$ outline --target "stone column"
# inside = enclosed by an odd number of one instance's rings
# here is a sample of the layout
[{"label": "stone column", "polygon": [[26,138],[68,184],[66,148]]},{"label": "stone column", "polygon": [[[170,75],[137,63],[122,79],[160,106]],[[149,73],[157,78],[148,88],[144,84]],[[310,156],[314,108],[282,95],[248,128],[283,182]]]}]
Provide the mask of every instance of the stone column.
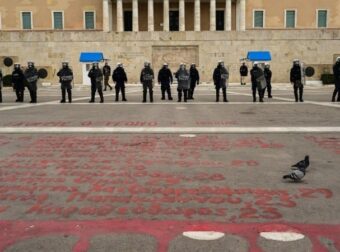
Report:
[{"label": "stone column", "polygon": [[123,7],[122,0],[117,0],[117,32],[123,32]]},{"label": "stone column", "polygon": [[216,31],[216,0],[210,0],[210,31]]},{"label": "stone column", "polygon": [[109,0],[103,0],[103,31],[105,32],[109,32],[110,30],[110,25],[109,21],[110,19],[109,14],[110,16],[109,9]]},{"label": "stone column", "polygon": [[132,4],[133,6],[133,30],[134,32],[138,32],[139,28],[138,12],[138,0],[133,0]]},{"label": "stone column", "polygon": [[163,0],[163,31],[169,31],[169,0]]},{"label": "stone column", "polygon": [[245,31],[246,29],[246,0],[240,0],[240,18],[239,23],[240,21],[239,25],[240,31]]},{"label": "stone column", "polygon": [[227,31],[231,31],[231,25],[232,21],[231,12],[232,14],[231,10],[232,6],[231,0],[226,0],[225,7],[225,30]]},{"label": "stone column", "polygon": [[195,17],[194,22],[194,31],[199,31],[201,30],[201,26],[200,9],[200,0],[195,0],[195,8],[194,6],[195,10],[194,13]]},{"label": "stone column", "polygon": [[185,31],[185,1],[183,0],[179,0],[179,31]]},{"label": "stone column", "polygon": [[148,0],[148,31],[154,31],[154,4],[153,0]]}]

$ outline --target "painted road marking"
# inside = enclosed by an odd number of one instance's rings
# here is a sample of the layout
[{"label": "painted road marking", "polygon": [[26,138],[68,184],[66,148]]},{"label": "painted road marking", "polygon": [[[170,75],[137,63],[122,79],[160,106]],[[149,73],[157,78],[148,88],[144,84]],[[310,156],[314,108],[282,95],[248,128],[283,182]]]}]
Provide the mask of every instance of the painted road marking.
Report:
[{"label": "painted road marking", "polygon": [[221,238],[225,236],[224,233],[220,232],[208,231],[186,231],[188,232],[183,232],[183,236],[196,240],[203,240],[207,241],[216,240]]},{"label": "painted road marking", "polygon": [[180,137],[187,138],[193,138],[197,136],[194,134],[181,134]]},{"label": "painted road marking", "polygon": [[55,134],[76,133],[98,133],[102,134],[107,133],[132,133],[139,134],[137,133],[146,134],[223,134],[221,133],[230,134],[246,134],[275,133],[335,133],[340,132],[340,127],[115,127],[45,127],[0,127],[0,134],[36,134],[51,133]]},{"label": "painted road marking", "polygon": [[288,242],[300,240],[304,238],[305,236],[302,234],[294,232],[261,232],[260,235],[262,237],[269,240],[279,241]]}]

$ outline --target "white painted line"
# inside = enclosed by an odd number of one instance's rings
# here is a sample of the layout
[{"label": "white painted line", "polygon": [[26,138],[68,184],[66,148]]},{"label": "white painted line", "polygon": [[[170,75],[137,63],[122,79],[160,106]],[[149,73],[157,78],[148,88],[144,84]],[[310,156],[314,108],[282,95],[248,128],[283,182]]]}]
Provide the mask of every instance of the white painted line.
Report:
[{"label": "white painted line", "polygon": [[294,241],[300,240],[304,238],[305,237],[303,234],[292,232],[262,232],[261,231],[260,236],[266,239],[277,241],[289,242]]},{"label": "white painted line", "polygon": [[180,137],[187,138],[194,138],[197,136],[194,134],[181,134]]},{"label": "white painted line", "polygon": [[186,232],[183,232],[183,236],[196,240],[207,240],[205,241],[217,240],[225,236],[224,233],[212,231],[190,231]]},{"label": "white painted line", "polygon": [[125,133],[158,134],[250,134],[271,133],[275,134],[282,133],[340,133],[340,127],[0,127],[0,134],[37,134],[48,133],[52,134],[75,133],[112,133],[121,134]]},{"label": "white painted line", "polygon": [[186,110],[188,108],[186,107],[176,107],[177,110]]}]

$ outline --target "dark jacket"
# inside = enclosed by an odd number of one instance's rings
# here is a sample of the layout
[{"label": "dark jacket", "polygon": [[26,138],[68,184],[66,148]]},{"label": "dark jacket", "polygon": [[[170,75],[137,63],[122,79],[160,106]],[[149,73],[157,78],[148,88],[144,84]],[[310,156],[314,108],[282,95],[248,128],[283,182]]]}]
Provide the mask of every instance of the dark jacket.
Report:
[{"label": "dark jacket", "polygon": [[112,78],[114,82],[116,82],[117,85],[124,85],[127,80],[127,76],[125,70],[121,67],[117,67],[113,72]]},{"label": "dark jacket", "polygon": [[23,71],[20,69],[15,69],[12,73],[12,78],[13,88],[17,90],[23,90],[25,89],[25,85],[24,80],[25,82],[25,77]]},{"label": "dark jacket", "polygon": [[185,90],[190,88],[190,72],[185,69],[180,69],[176,72],[175,76],[178,82],[178,89],[185,89]]},{"label": "dark jacket", "polygon": [[0,90],[2,89],[2,85],[3,77],[2,72],[0,69]]},{"label": "dark jacket", "polygon": [[105,65],[103,68],[103,74],[105,77],[109,77],[111,74],[111,67],[109,65]]},{"label": "dark jacket", "polygon": [[99,68],[95,69],[97,68],[92,68],[89,72],[88,76],[91,80],[91,85],[95,85],[102,84],[103,76],[102,72]]},{"label": "dark jacket", "polygon": [[160,85],[168,85],[172,83],[173,81],[173,77],[171,72],[170,69],[166,68],[167,67],[162,67],[159,72],[158,75],[158,82],[162,84]]},{"label": "dark jacket", "polygon": [[333,67],[333,71],[335,84],[337,87],[340,87],[340,63],[335,63]]},{"label": "dark jacket", "polygon": [[295,65],[291,68],[290,75],[290,82],[293,82],[294,83],[298,81],[301,82],[301,77],[302,79],[301,72],[301,67],[299,65]]},{"label": "dark jacket", "polygon": [[258,84],[258,78],[262,76],[264,74],[262,69],[257,66],[255,67],[253,67],[250,72],[252,85],[257,86]]},{"label": "dark jacket", "polygon": [[36,68],[34,67],[30,68],[27,68],[24,73],[25,79],[26,79],[29,90],[36,91],[37,89],[37,82],[39,78],[38,72]]},{"label": "dark jacket", "polygon": [[226,88],[227,82],[229,78],[229,74],[228,70],[224,67],[223,66],[219,66],[215,68],[213,75],[214,85],[218,87]]},{"label": "dark jacket", "polygon": [[144,84],[148,84],[148,85],[152,84],[154,78],[154,74],[153,70],[149,67],[146,67],[142,69],[140,77],[140,82]]},{"label": "dark jacket", "polygon": [[246,65],[242,65],[240,68],[240,75],[243,76],[248,76],[248,67]]},{"label": "dark jacket", "polygon": [[191,67],[190,70],[190,76],[191,84],[195,85],[197,84],[198,86],[200,78],[199,73],[197,69],[193,67]]},{"label": "dark jacket", "polygon": [[73,78],[73,74],[72,70],[68,67],[60,69],[58,73],[57,74],[58,78],[59,76],[59,82],[63,84],[70,84],[72,82]]},{"label": "dark jacket", "polygon": [[266,68],[264,70],[264,74],[267,84],[271,84],[272,72],[270,69]]}]

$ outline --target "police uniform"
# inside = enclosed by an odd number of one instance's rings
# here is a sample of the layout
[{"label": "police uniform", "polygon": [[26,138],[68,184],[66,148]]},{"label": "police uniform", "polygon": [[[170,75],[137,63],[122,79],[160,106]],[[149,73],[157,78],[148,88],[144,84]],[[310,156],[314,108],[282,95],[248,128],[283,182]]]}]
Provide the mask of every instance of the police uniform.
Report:
[{"label": "police uniform", "polygon": [[192,64],[190,68],[190,87],[188,97],[188,99],[194,99],[193,94],[194,96],[194,91],[196,87],[196,85],[199,85],[200,77],[200,76],[195,64]]},{"label": "police uniform", "polygon": [[150,102],[153,102],[153,87],[154,73],[149,63],[145,63],[145,67],[142,69],[140,77],[140,82],[142,83],[143,87],[143,103],[147,102],[146,101],[147,95],[147,90],[149,90],[149,96]]},{"label": "police uniform", "polygon": [[61,84],[62,98],[60,102],[63,103],[65,103],[66,99],[66,91],[68,94],[68,99],[69,103],[72,103],[72,88],[73,74],[72,70],[71,70],[66,62],[64,62],[63,65],[62,70],[61,68],[57,74],[57,75]]},{"label": "police uniform", "polygon": [[12,73],[12,79],[13,87],[15,91],[17,99],[16,102],[23,102],[24,100],[25,82],[24,84],[25,78],[24,74],[20,66],[20,64],[15,64],[14,66],[14,70]]},{"label": "police uniform", "polygon": [[268,65],[266,65],[264,71],[264,76],[266,80],[267,86],[267,88],[268,98],[272,98],[272,88],[271,83],[272,75],[272,71],[270,70],[270,66]]},{"label": "police uniform", "polygon": [[188,91],[190,87],[190,74],[188,70],[186,69],[184,64],[181,64],[179,69],[176,73],[175,76],[178,82],[178,88],[177,86],[178,96],[178,102],[181,102],[182,100],[182,94],[184,94],[184,102],[187,102],[188,95]]},{"label": "police uniform", "polygon": [[244,62],[240,68],[241,84],[242,85],[246,85],[246,83],[245,79],[248,75],[248,69],[247,64],[246,66]]},{"label": "police uniform", "polygon": [[116,96],[115,101],[119,101],[119,93],[121,90],[122,96],[122,101],[127,101],[125,94],[125,84],[127,81],[127,76],[121,64],[118,64],[117,68],[114,71],[112,77],[113,81],[116,83],[115,88]]},{"label": "police uniform", "polygon": [[[335,88],[333,92],[332,98],[332,102],[336,102],[334,101],[340,102],[340,57],[338,57],[335,64],[334,63],[333,70],[335,84]],[[336,100],[336,96],[337,96],[337,100]]]},{"label": "police uniform", "polygon": [[165,92],[167,92],[168,98],[169,100],[173,100],[171,93],[171,89],[170,85],[171,85],[173,81],[173,77],[171,72],[167,64],[164,64],[162,68],[160,70],[158,74],[158,84],[159,82],[161,86],[162,98],[160,99],[165,100]]},{"label": "police uniform", "polygon": [[39,78],[38,72],[36,68],[35,69],[34,64],[33,62],[29,62],[28,64],[28,68],[25,70],[24,75],[27,83],[27,87],[28,87],[31,99],[30,103],[36,103],[37,101],[37,82]]},{"label": "police uniform", "polygon": [[0,103],[2,103],[2,87],[3,77],[2,72],[0,69]]},{"label": "police uniform", "polygon": [[[290,76],[290,81],[293,85],[294,91],[295,101],[298,102],[298,101],[303,102],[303,90],[304,88],[302,80],[302,70],[300,64],[298,60],[294,60],[294,63],[292,69],[291,67]],[[299,90],[299,95],[298,93]]]},{"label": "police uniform", "polygon": [[102,88],[103,74],[101,70],[99,69],[98,64],[99,63],[95,63],[92,68],[89,72],[88,76],[91,80],[91,100],[88,102],[93,103],[95,102],[95,94],[97,90],[100,96],[100,103],[103,103],[104,101],[103,91]]},{"label": "police uniform", "polygon": [[256,96],[256,90],[258,90],[258,93],[260,102],[263,102],[263,100],[266,86],[262,87],[260,78],[264,78],[264,73],[262,69],[256,64],[258,63],[254,63],[254,65],[250,72],[251,78],[252,88],[253,102],[255,102],[257,101]]},{"label": "police uniform", "polygon": [[220,89],[222,89],[223,97],[223,101],[228,103],[226,90],[228,84],[229,74],[228,70],[225,68],[223,62],[219,62],[217,67],[215,69],[213,74],[213,78],[216,91],[216,102],[219,102]]},{"label": "police uniform", "polygon": [[110,84],[109,83],[109,79],[111,75],[111,68],[108,64],[107,62],[106,62],[103,68],[104,82],[104,91],[108,90],[107,89],[107,87],[111,88],[109,89],[112,90],[112,88]]}]

